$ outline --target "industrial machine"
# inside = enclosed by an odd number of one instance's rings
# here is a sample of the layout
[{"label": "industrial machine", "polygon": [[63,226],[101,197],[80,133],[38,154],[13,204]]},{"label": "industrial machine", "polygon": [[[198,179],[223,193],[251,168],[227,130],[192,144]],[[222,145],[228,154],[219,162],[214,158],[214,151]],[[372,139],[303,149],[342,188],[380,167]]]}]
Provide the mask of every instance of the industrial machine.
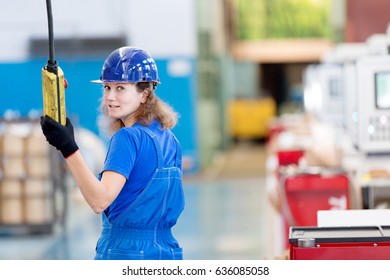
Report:
[{"label": "industrial machine", "polygon": [[280,180],[281,210],[284,222],[286,241],[286,247],[288,247],[288,234],[290,227],[295,226],[317,226],[317,212],[321,210],[343,210],[350,209],[352,204],[350,180],[348,174],[342,171],[338,171],[327,169],[312,168],[305,170],[292,172],[287,170],[280,172]]},{"label": "industrial machine", "polygon": [[303,78],[304,86],[304,104],[306,112],[313,113],[319,120],[339,126],[344,125],[344,116],[343,112],[344,102],[344,97],[342,93],[343,86],[342,81],[342,65],[326,63],[324,64],[317,64],[309,65],[305,70]]},{"label": "industrial machine", "polygon": [[390,55],[382,55],[380,56],[366,56],[357,60],[356,65],[356,78],[357,106],[358,118],[356,124],[358,128],[357,143],[358,150],[365,154],[381,154],[390,152],[390,148],[389,144],[390,138]]},{"label": "industrial machine", "polygon": [[[390,209],[390,173],[388,169],[390,162],[390,74],[389,36],[383,34],[372,36],[364,45],[343,45],[344,51],[335,49],[332,55],[327,56],[321,63],[310,65],[304,73],[305,97],[305,110],[315,115],[321,121],[344,129],[342,134],[351,142],[352,151],[343,150],[342,168],[348,172],[355,187],[360,201],[355,205],[351,204],[355,190],[348,191],[347,173],[345,174],[344,183],[336,184],[337,180],[341,182],[341,178],[333,178],[331,183],[329,175],[325,177],[308,174],[303,176],[286,178],[282,182],[285,198],[283,202],[284,215],[289,227],[290,259],[390,259],[390,229],[387,224],[350,226],[319,226],[316,217],[317,211],[332,210],[326,203],[337,201],[333,197],[344,197],[343,203],[338,199],[338,210],[350,210],[352,205],[366,209]],[[354,49],[354,53],[348,53],[349,48]]]},{"label": "industrial machine", "polygon": [[291,227],[289,239],[290,245],[289,251],[291,260],[390,260],[390,226],[379,226],[364,226],[342,227]]},{"label": "industrial machine", "polygon": [[324,210],[318,211],[317,215],[318,225],[309,227],[291,227],[289,234],[289,246],[290,258],[293,260],[390,260],[390,209],[376,210],[354,209],[352,210],[346,210],[334,211]]}]

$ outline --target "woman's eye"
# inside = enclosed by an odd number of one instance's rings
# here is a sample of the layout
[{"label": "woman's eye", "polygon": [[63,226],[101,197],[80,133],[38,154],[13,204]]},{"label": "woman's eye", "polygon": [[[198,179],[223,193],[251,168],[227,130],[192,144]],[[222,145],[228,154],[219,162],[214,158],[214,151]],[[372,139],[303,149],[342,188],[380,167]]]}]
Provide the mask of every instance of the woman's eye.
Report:
[{"label": "woman's eye", "polygon": [[118,86],[117,89],[117,91],[123,91],[124,89],[124,87],[120,86]]},{"label": "woman's eye", "polygon": [[106,86],[105,84],[104,89],[106,91],[110,90],[110,88],[107,84]]}]

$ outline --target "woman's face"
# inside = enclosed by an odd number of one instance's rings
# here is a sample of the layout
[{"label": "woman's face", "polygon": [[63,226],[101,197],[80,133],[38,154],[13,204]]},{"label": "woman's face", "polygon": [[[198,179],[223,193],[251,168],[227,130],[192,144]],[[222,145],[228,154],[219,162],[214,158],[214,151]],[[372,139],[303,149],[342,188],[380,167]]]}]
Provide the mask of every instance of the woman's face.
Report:
[{"label": "woman's face", "polygon": [[109,116],[116,119],[121,119],[126,126],[131,126],[134,122],[133,117],[138,108],[139,108],[140,104],[146,102],[147,96],[145,92],[137,92],[135,83],[128,83],[108,82],[104,84],[104,100],[107,111]]}]

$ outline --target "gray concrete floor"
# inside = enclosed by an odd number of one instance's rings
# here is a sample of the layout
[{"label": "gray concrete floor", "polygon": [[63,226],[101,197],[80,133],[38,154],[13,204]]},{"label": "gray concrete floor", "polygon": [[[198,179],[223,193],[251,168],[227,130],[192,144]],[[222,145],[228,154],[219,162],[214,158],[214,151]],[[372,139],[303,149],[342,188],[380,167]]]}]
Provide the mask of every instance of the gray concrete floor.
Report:
[{"label": "gray concrete floor", "polygon": [[[275,216],[267,198],[265,182],[265,152],[263,144],[248,142],[242,142],[235,145],[228,151],[217,156],[211,167],[197,175],[184,178],[184,188],[186,200],[186,208],[173,230],[174,234],[183,248],[185,259],[219,259],[223,260],[236,259],[268,259],[273,258],[280,252],[275,252],[275,238],[273,217]],[[65,226],[57,225],[52,234],[18,235],[5,235],[0,237],[0,259],[25,260],[37,259],[41,260],[56,259],[87,260],[93,258],[95,245],[99,235],[100,227],[100,216],[93,213],[82,199],[77,189],[70,191],[68,211]]]}]

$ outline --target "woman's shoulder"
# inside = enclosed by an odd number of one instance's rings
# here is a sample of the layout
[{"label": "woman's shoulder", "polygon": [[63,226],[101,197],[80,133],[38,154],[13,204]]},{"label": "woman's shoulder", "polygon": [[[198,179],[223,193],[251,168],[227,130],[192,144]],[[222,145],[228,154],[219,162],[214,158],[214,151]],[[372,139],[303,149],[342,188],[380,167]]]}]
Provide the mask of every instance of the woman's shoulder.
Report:
[{"label": "woman's shoulder", "polygon": [[112,137],[113,140],[120,141],[125,141],[139,143],[143,141],[143,134],[139,128],[133,126],[131,127],[125,127],[121,128],[117,131],[115,133]]},{"label": "woman's shoulder", "polygon": [[119,129],[113,134],[113,137],[124,137],[128,135],[134,134],[134,129],[131,129],[131,127],[123,127]]},{"label": "woman's shoulder", "polygon": [[167,129],[162,128],[161,124],[157,121],[155,120],[150,123],[150,124],[146,125],[142,125],[142,124],[138,123],[132,127],[135,127],[139,129],[139,130],[148,131],[152,132],[152,133],[157,135],[165,132]]},{"label": "woman's shoulder", "polygon": [[162,128],[161,124],[157,121],[153,121],[153,122],[146,126],[144,126],[138,123],[130,127],[124,127],[119,129],[113,136],[113,137],[118,138],[134,138],[138,139],[142,138],[147,137],[148,134],[156,135],[157,137],[158,138],[170,135],[173,133],[170,130],[166,128]]}]

